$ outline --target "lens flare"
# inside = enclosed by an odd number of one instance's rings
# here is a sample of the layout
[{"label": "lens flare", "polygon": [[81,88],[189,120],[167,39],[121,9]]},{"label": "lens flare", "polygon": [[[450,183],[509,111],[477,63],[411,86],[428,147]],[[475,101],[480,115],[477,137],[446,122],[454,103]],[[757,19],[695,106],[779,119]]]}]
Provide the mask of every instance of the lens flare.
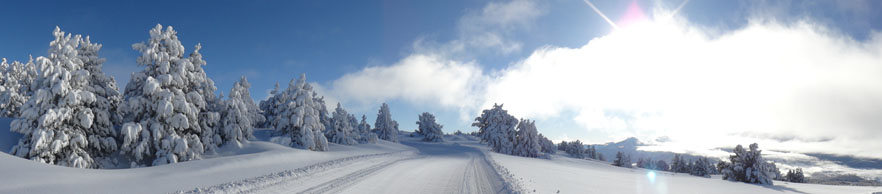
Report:
[{"label": "lens flare", "polygon": [[646,175],[648,180],[649,180],[650,183],[654,183],[656,178],[656,172],[654,171],[648,171]]}]

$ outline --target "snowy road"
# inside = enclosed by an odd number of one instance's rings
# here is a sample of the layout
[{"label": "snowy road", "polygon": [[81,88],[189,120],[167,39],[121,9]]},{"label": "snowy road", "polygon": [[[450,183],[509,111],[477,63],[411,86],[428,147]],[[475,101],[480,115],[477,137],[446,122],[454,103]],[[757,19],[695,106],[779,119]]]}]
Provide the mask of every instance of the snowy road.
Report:
[{"label": "snowy road", "polygon": [[487,161],[482,151],[476,148],[454,144],[446,144],[411,142],[403,142],[403,144],[413,147],[414,151],[401,152],[360,156],[330,161],[298,169],[285,171],[190,191],[196,193],[360,193],[506,193],[503,180]]},{"label": "snowy road", "polygon": [[[481,151],[475,148],[449,144],[409,143],[405,142],[404,144],[419,149],[420,158],[399,162],[390,167],[378,171],[373,175],[345,189],[341,189],[342,193],[501,193],[503,188],[502,178],[490,167]],[[384,185],[390,182],[399,183],[399,185],[390,187],[377,187],[377,185]]]}]

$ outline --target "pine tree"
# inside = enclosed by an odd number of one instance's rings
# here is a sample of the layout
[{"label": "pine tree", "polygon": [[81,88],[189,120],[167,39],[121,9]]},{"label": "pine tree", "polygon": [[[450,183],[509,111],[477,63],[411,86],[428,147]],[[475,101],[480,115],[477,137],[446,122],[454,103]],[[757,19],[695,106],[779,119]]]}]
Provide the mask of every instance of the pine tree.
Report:
[{"label": "pine tree", "polygon": [[416,123],[418,126],[416,133],[424,136],[423,141],[436,142],[444,142],[443,135],[444,135],[442,131],[443,126],[435,122],[435,116],[427,112],[425,112],[418,116],[418,120]]},{"label": "pine tree", "polygon": [[535,125],[535,121],[521,119],[517,127],[518,131],[517,131],[515,148],[514,149],[514,154],[519,156],[535,158],[539,156],[541,149],[539,144],[538,133]]},{"label": "pine tree", "polygon": [[[118,105],[118,93],[104,92],[116,89],[112,78],[105,77],[100,67],[105,59],[98,58],[97,53],[101,46],[90,41],[87,36],[84,40],[81,35],[66,34],[57,27],[53,33],[55,40],[51,42],[47,57],[38,57],[36,61],[42,72],[33,84],[36,91],[26,102],[22,108],[20,117],[11,123],[11,131],[20,133],[24,135],[13,148],[10,154],[45,163],[81,168],[96,168],[113,164],[107,157],[117,150],[117,143],[114,137],[116,132],[112,127],[112,119],[115,115],[115,109]],[[21,74],[21,70],[14,70],[13,74]],[[22,75],[15,75],[16,79]]]},{"label": "pine tree", "polygon": [[655,165],[655,169],[657,170],[664,171],[670,171],[670,168],[668,164],[663,160],[658,160]]},{"label": "pine tree", "polygon": [[284,103],[288,98],[287,94],[283,93],[280,89],[279,83],[277,82],[272,90],[268,99],[264,100],[259,103],[260,109],[263,114],[265,121],[260,126],[266,128],[272,127],[279,122],[282,118],[278,116],[282,113],[277,111],[280,111],[284,109],[278,108],[284,105]]},{"label": "pine tree", "polygon": [[354,131],[349,118],[350,116],[346,110],[342,108],[341,104],[338,103],[332,118],[329,119],[332,128],[326,129],[326,136],[330,142],[345,145],[351,145],[359,143],[353,137]]},{"label": "pine tree", "polygon": [[584,151],[585,149],[583,144],[580,140],[576,140],[568,143],[567,142],[567,146],[565,152],[569,154],[571,156],[575,158],[584,159],[585,157]]},{"label": "pine tree", "polygon": [[749,146],[749,150],[745,150],[741,145],[736,146],[733,151],[735,155],[730,155],[730,162],[723,165],[724,169],[722,171],[724,181],[725,180],[739,181],[749,183],[755,183],[767,185],[771,185],[773,184],[772,180],[776,175],[772,174],[777,171],[776,167],[770,163],[766,162],[761,155],[761,150],[758,150],[758,145],[755,143]]},{"label": "pine tree", "polygon": [[376,133],[371,132],[371,126],[367,123],[366,119],[366,115],[363,115],[361,120],[358,125],[357,130],[361,135],[361,139],[359,139],[360,144],[361,143],[377,143],[378,139],[379,139]]},{"label": "pine tree", "polygon": [[630,156],[621,152],[617,152],[616,157],[613,162],[613,165],[616,166],[628,168],[631,168],[632,166],[631,159],[630,161]]},{"label": "pine tree", "polygon": [[806,181],[803,172],[804,171],[800,168],[795,168],[797,169],[792,169],[788,170],[788,171],[784,178],[785,181],[797,183],[805,183]]},{"label": "pine tree", "polygon": [[378,112],[377,118],[375,121],[375,129],[372,131],[377,134],[379,139],[386,140],[392,142],[398,142],[398,125],[397,121],[392,120],[391,115],[388,104],[383,103],[380,108]]},{"label": "pine tree", "polygon": [[[541,151],[545,153],[554,154],[558,148],[557,147],[553,142],[543,135],[541,134],[539,134],[539,142],[541,147]],[[456,131],[460,133],[462,132]]]},{"label": "pine tree", "polygon": [[703,157],[699,157],[694,163],[690,169],[691,169],[689,173],[692,175],[696,176],[700,176],[709,178],[710,176],[709,163],[710,163],[707,158]]},{"label": "pine tree", "polygon": [[141,72],[133,73],[124,93],[125,103],[121,107],[125,122],[120,134],[123,141],[121,148],[123,154],[129,158],[133,166],[156,165],[199,159],[204,152],[214,150],[222,141],[221,136],[216,132],[220,117],[221,102],[214,93],[216,89],[212,80],[207,76],[202,68],[206,63],[199,52],[202,47],[198,43],[188,57],[184,57],[185,50],[172,27],[170,26],[163,30],[161,25],[156,25],[150,32],[150,39],[146,42],[134,44],[132,48],[142,53],[137,59],[138,65],[146,67]]},{"label": "pine tree", "polygon": [[321,123],[320,114],[320,104],[314,101],[315,99],[312,86],[307,83],[305,74],[301,74],[299,79],[290,81],[287,89],[272,98],[278,98],[280,106],[276,107],[271,112],[278,115],[272,116],[271,126],[277,130],[276,137],[271,138],[271,141],[279,144],[302,148],[317,151],[328,151],[328,141],[324,134],[325,129],[325,125]]},{"label": "pine tree", "polygon": [[259,113],[258,107],[254,104],[249,92],[248,91],[250,85],[244,75],[239,82],[234,83],[234,85],[231,89],[228,99],[224,103],[224,109],[221,113],[221,128],[220,134],[224,144],[232,142],[237,143],[241,143],[251,139],[253,139],[253,129],[257,124],[258,122],[262,122],[263,115]]},{"label": "pine tree", "polygon": [[482,141],[488,143],[488,144],[494,152],[505,154],[511,154],[513,150],[516,133],[515,128],[518,123],[517,119],[502,108],[503,105],[494,104],[493,108],[483,110],[481,116],[477,117],[472,125],[479,128],[478,133]]},{"label": "pine tree", "polygon": [[37,70],[32,58],[26,63],[15,61],[9,65],[4,57],[0,63],[0,117],[15,118],[19,118],[22,106],[24,105],[33,93],[32,85],[35,83],[37,76]]}]

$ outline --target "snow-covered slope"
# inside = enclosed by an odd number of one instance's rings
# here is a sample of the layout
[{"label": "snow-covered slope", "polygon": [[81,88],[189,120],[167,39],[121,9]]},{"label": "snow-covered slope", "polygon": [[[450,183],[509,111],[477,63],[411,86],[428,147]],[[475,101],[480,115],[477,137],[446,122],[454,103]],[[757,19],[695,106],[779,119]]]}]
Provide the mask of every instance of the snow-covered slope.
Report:
[{"label": "snow-covered slope", "polygon": [[857,193],[870,193],[882,191],[882,187],[838,186],[776,182],[774,186],[764,186],[723,180],[718,176],[707,178],[667,172],[656,172],[643,169],[633,169],[616,167],[604,162],[571,158],[561,155],[555,155],[548,159],[540,159],[519,157],[494,153],[490,153],[492,159],[505,167],[527,191],[539,193],[658,193],[716,193],[720,194],[733,193],[829,193],[834,194]]},{"label": "snow-covered slope", "polygon": [[[702,178],[684,174],[658,173],[652,178],[650,171],[615,167],[603,162],[575,159],[556,154],[549,159],[537,159],[489,153],[487,147],[470,136],[445,136],[445,143],[429,143],[404,135],[398,137],[402,144],[383,141],[377,144],[363,144],[351,146],[331,144],[331,151],[323,152],[295,149],[264,141],[267,135],[265,130],[257,130],[255,136],[262,140],[224,148],[207,159],[144,168],[107,170],[81,169],[49,165],[26,160],[0,152],[0,193],[167,193],[171,192],[198,193],[515,193],[776,193],[869,193],[882,191],[880,187],[835,186],[776,182],[776,186],[762,186],[726,181],[719,178]],[[7,129],[0,128],[0,135],[7,139]]]},{"label": "snow-covered slope", "polygon": [[239,153],[224,153],[229,156],[144,168],[108,170],[80,169],[49,165],[30,161],[6,154],[0,154],[0,185],[0,193],[163,193],[209,186],[283,171],[305,167],[324,162],[334,161],[349,157],[412,150],[412,148],[403,145],[386,142],[375,144],[352,146],[332,146],[330,152],[318,152],[296,149],[265,142],[251,142],[240,148],[225,148],[226,151],[234,150]]}]

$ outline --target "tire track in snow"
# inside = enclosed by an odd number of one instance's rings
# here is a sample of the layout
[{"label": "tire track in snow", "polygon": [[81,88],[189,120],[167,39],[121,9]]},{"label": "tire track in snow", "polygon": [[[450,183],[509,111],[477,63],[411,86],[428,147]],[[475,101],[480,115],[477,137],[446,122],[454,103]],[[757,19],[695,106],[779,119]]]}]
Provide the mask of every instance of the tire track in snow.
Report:
[{"label": "tire track in snow", "polygon": [[362,162],[368,162],[376,159],[402,157],[413,157],[415,151],[403,151],[387,153],[371,154],[348,157],[323,162],[291,170],[287,170],[257,177],[240,180],[207,187],[198,188],[187,191],[179,191],[175,193],[255,193],[262,190],[278,186],[284,183],[289,183],[295,181],[306,179],[320,173],[332,170]]},{"label": "tire track in snow", "polygon": [[386,162],[379,164],[363,169],[357,171],[343,176],[339,178],[333,180],[310,188],[298,193],[310,194],[315,193],[336,193],[343,189],[376,172],[399,162],[407,160],[411,160],[420,158],[422,157],[410,157]]}]

